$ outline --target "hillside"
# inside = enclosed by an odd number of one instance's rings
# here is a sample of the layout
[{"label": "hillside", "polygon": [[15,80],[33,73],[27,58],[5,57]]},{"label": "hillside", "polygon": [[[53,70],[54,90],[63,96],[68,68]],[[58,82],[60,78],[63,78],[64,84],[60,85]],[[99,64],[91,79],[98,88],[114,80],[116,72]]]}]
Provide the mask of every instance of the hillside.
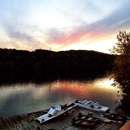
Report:
[{"label": "hillside", "polygon": [[8,49],[0,49],[0,82],[5,82],[19,80],[23,81],[26,80],[40,80],[42,81],[52,79],[76,79],[91,78],[105,74],[106,72],[107,71],[112,69],[113,63],[115,56],[98,52],[93,51],[79,50],[75,51],[77,50],[64,51],[56,52],[45,50],[36,50],[32,52],[22,50]]}]

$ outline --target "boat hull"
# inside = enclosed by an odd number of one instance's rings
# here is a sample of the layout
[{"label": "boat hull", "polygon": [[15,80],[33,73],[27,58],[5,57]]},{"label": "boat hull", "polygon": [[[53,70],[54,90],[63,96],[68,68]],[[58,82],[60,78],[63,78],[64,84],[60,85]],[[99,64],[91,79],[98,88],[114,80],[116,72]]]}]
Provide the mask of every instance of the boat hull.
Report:
[{"label": "boat hull", "polygon": [[91,115],[82,115],[80,112],[78,116],[73,118],[71,121],[72,124],[75,125],[83,126],[88,127],[94,127],[96,125],[101,123],[101,120],[98,118],[94,117]]},{"label": "boat hull", "polygon": [[[77,104],[71,103],[67,105],[65,105],[67,106],[61,109],[62,110],[57,110],[55,114],[54,115],[50,114],[50,111],[51,109],[48,111],[49,112],[39,117],[38,117],[34,119],[40,123],[44,123],[51,120],[56,118],[62,115],[67,113],[67,112],[71,110],[78,105],[75,105]],[[55,109],[54,107],[53,109]]]},{"label": "boat hull", "polygon": [[83,101],[76,101],[75,104],[79,107],[80,107],[90,110],[100,112],[107,112],[111,109],[108,107],[100,105],[96,102],[97,103],[90,101],[85,100]]}]

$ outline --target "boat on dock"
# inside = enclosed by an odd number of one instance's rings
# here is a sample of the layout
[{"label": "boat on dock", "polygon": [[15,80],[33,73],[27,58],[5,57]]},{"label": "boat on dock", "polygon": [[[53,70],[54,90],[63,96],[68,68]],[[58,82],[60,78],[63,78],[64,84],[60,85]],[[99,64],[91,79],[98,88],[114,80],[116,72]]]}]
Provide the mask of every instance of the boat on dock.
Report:
[{"label": "boat on dock", "polygon": [[51,107],[47,113],[43,115],[36,118],[34,119],[40,123],[44,123],[55,118],[60,116],[66,113],[72,109],[77,106],[76,104],[72,103],[65,105],[58,105],[54,107]]},{"label": "boat on dock", "polygon": [[75,125],[89,127],[94,127],[96,125],[101,123],[101,120],[99,118],[95,117],[94,116],[90,114],[91,115],[87,114],[89,115],[82,115],[82,113],[79,113],[79,115],[73,118],[71,121],[72,124]]},{"label": "boat on dock", "polygon": [[111,109],[109,107],[103,106],[98,103],[99,102],[94,102],[90,100],[91,101],[87,100],[82,101],[76,100],[74,104],[80,107],[94,111],[101,112],[107,112]]},{"label": "boat on dock", "polygon": [[125,115],[123,115],[115,113],[104,113],[101,115],[102,116],[98,118],[105,120],[103,121],[107,121],[107,120],[111,122],[121,123],[125,124],[128,120],[129,122],[129,117],[128,117]]},{"label": "boat on dock", "polygon": [[[93,111],[86,109],[84,109],[80,107],[74,107],[75,108],[67,112],[67,116],[62,115],[57,118],[54,118],[54,120],[51,120],[45,123],[42,123],[45,125],[41,125],[41,123],[39,123],[39,121],[34,120],[41,115],[45,114],[47,113],[49,109],[47,109],[35,112],[28,113],[20,115],[18,115],[10,117],[1,117],[0,120],[0,130],[39,130],[37,129],[44,130],[54,129],[57,130],[78,130],[91,129],[91,128],[87,128],[90,126],[80,126],[72,125],[71,120],[72,119],[81,113],[83,114],[81,115],[87,115],[87,113],[92,113],[94,117],[98,117],[99,118],[102,114],[99,112]],[[97,124],[94,125],[94,129],[93,126],[92,129],[101,130],[118,130],[125,124],[115,123],[108,123],[101,121],[101,123]],[[130,130],[128,129],[120,129],[123,130]],[[73,107],[73,103],[72,105],[68,106],[71,107],[71,106]]]}]

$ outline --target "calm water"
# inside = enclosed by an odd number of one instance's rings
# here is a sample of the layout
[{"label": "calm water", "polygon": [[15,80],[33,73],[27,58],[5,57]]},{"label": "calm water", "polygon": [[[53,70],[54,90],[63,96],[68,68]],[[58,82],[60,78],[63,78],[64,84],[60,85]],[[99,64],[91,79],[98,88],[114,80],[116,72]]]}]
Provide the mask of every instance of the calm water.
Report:
[{"label": "calm water", "polygon": [[86,99],[96,101],[98,101],[100,104],[105,105],[110,107],[113,112],[115,110],[114,109],[117,105],[120,99],[119,98],[117,94],[118,89],[111,86],[112,82],[112,81],[107,78],[103,78],[101,79],[97,79],[93,81],[80,82],[78,81],[57,81],[50,83],[39,84],[41,85],[31,83],[21,84],[8,85],[4,85],[0,86],[0,117],[5,117],[10,116],[27,113],[42,110],[50,107],[51,106],[58,104],[63,104],[71,102],[76,100],[77,99],[82,100]]}]

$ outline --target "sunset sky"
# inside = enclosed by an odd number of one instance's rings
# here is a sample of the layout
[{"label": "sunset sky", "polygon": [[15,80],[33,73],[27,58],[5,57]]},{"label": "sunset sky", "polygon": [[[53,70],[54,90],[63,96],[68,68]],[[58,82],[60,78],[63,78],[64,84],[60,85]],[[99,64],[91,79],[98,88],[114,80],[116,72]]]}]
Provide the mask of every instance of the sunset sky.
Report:
[{"label": "sunset sky", "polygon": [[0,0],[0,48],[14,48],[20,50],[27,50],[32,51],[36,49],[43,49],[55,51],[70,50],[93,50],[108,53],[110,53],[108,49],[111,49],[113,45],[117,42],[116,37],[119,31],[123,31],[130,32],[130,0],[111,0],[107,1],[103,0]]}]

